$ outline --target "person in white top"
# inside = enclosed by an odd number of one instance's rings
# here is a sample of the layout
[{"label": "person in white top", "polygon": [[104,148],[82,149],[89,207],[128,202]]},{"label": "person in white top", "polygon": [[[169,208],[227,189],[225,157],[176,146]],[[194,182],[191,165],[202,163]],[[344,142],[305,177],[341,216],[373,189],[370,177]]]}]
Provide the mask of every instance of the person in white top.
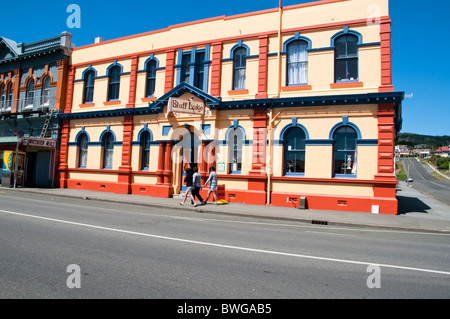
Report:
[{"label": "person in white top", "polygon": [[210,183],[210,187],[205,201],[207,203],[212,192],[213,195],[214,201],[214,202],[217,206],[217,196],[216,192],[217,184],[217,174],[215,170],[215,167],[210,167],[210,172],[208,180],[205,182],[204,186],[205,188],[207,184]]}]

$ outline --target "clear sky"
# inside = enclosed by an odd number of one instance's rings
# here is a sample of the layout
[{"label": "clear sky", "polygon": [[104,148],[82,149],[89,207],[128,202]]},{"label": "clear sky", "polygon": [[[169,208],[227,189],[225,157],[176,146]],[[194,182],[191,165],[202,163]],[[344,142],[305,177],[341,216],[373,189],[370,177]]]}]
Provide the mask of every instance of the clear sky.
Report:
[{"label": "clear sky", "polygon": [[[24,0],[20,1],[3,1],[0,8],[3,18],[0,27],[0,35],[18,42],[28,43],[58,35],[64,30],[72,33],[74,43],[79,46],[93,43],[96,36],[101,36],[106,40],[164,28],[170,25],[224,15],[231,15],[278,7],[278,0],[256,0],[252,1],[234,0],[221,1],[213,0],[197,0],[145,1],[129,0],[125,1],[83,0],[34,1]],[[433,1],[429,4],[422,0],[390,0],[390,14],[392,22],[392,61],[393,83],[396,91],[404,91],[407,97],[403,103],[403,132],[431,135],[450,135],[450,42],[449,37],[450,23],[448,17],[450,10],[450,2],[442,0]],[[68,28],[67,21],[72,12],[66,12],[69,4],[78,4],[81,12],[81,28]],[[311,2],[306,0],[283,0],[283,5]]]}]

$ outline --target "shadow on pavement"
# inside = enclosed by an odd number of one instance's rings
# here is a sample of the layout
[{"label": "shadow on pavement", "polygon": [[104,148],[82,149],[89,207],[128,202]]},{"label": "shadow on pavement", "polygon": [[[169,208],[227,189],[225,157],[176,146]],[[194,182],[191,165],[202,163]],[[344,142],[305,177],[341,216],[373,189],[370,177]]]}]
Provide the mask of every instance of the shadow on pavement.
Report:
[{"label": "shadow on pavement", "polygon": [[426,204],[419,199],[417,198],[402,196],[397,195],[398,205],[398,215],[400,215],[410,213],[428,213],[428,211],[432,208]]}]

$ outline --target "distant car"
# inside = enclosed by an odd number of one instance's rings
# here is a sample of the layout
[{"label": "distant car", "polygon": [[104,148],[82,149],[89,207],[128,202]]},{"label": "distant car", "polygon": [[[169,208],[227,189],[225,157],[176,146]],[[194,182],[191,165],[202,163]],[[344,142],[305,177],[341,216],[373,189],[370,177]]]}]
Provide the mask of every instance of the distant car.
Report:
[{"label": "distant car", "polygon": [[410,175],[407,179],[407,182],[413,182],[413,179]]}]

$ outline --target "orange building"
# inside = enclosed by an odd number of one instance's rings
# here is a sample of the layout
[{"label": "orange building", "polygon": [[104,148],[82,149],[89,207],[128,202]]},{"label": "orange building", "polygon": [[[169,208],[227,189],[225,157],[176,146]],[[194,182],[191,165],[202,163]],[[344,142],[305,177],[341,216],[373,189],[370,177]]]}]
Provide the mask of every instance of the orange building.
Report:
[{"label": "orange building", "polygon": [[404,93],[394,91],[391,78],[391,24],[387,0],[324,0],[232,16],[222,16],[173,26],[163,29],[75,48],[72,55],[65,113],[60,115],[62,126],[60,181],[63,187],[162,197],[170,197],[183,191],[183,172],[186,167],[197,167],[205,182],[209,166],[215,166],[220,184],[225,184],[227,201],[252,204],[299,207],[301,196],[306,198],[307,208],[369,212],[376,210],[383,214],[397,214],[396,183],[394,168],[394,142],[401,126],[401,105]]}]

